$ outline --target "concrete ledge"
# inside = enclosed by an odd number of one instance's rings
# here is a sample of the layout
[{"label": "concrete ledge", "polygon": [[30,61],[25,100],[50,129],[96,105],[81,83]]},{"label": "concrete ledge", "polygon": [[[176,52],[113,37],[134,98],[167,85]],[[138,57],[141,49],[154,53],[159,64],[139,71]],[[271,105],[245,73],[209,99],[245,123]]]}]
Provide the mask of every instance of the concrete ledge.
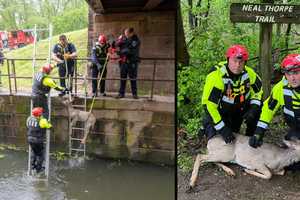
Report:
[{"label": "concrete ledge", "polygon": [[[102,157],[121,158],[126,158],[134,160],[168,164],[174,164],[175,150],[174,102],[162,97],[162,101],[150,101],[143,99],[134,100],[128,99],[101,98],[95,100],[95,106],[92,112],[95,116],[97,120],[94,128],[91,132],[87,142],[87,152],[91,154],[95,154]],[[26,125],[26,120],[30,112],[30,96],[27,94],[16,96],[0,95],[0,99],[3,103],[0,107],[0,137],[9,138],[12,136],[18,141],[18,145],[26,146],[26,134],[27,130]],[[55,145],[64,145],[67,152],[68,150],[68,114],[67,110],[61,102],[59,98],[55,96],[51,99],[52,103],[52,113],[51,120],[54,128],[51,131],[51,142]],[[77,98],[75,104],[83,103],[83,98]],[[87,105],[92,103],[90,98]]]}]

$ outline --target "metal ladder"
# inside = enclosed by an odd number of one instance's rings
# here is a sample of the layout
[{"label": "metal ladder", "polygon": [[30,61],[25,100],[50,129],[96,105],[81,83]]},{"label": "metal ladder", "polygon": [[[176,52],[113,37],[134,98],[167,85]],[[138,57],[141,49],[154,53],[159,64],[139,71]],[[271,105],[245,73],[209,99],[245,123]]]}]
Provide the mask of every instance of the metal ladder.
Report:
[{"label": "metal ladder", "polygon": [[[69,114],[69,155],[72,156],[81,156],[85,157],[86,155],[86,143],[82,144],[81,141],[83,138],[85,134],[85,122],[78,122],[72,126],[71,125],[71,118]],[[71,105],[76,109],[80,109],[86,111],[87,111],[87,82],[86,75],[84,75],[84,79],[83,83],[84,87],[84,93],[83,95],[84,99],[83,104],[77,104]],[[81,83],[76,83],[79,84],[83,84]]]},{"label": "metal ladder", "polygon": [[[74,155],[71,153],[76,152],[75,156],[76,155],[77,156],[81,153],[85,158],[86,154],[86,146],[85,142],[84,144],[79,143],[85,134],[85,123],[81,124],[81,127],[77,127],[76,124],[72,127],[71,124],[71,119],[69,115],[69,154],[70,156]],[[87,78],[86,80],[87,74],[85,74],[84,77],[84,83],[83,81],[84,87],[84,104],[82,105],[73,105],[74,108],[81,108],[85,110],[83,111],[87,111]],[[102,72],[100,76],[100,79],[97,86],[97,91],[98,89],[102,78],[103,72]],[[93,106],[95,98],[96,97],[93,97],[91,107],[89,111],[90,113],[92,110]],[[106,67],[108,60],[108,56],[107,56],[105,64],[105,68]],[[83,124],[83,128],[82,126]]]},{"label": "metal ladder", "polygon": [[[44,151],[45,154],[44,159],[45,157],[44,166],[45,168],[44,173],[44,177],[39,177],[38,180],[41,180],[48,181],[49,175],[50,154],[50,129],[46,129],[46,140],[44,143],[45,148]],[[33,83],[35,73],[36,57],[36,51],[37,31],[37,27],[35,24],[34,31],[34,40],[33,57],[33,61],[32,65],[33,73],[32,77],[33,77],[32,81]],[[51,59],[51,49],[52,29],[52,25],[50,24],[48,29],[39,29],[39,31],[49,30],[49,35],[48,42],[49,46],[48,53],[48,62],[50,65]],[[33,173],[33,172],[31,168],[31,158],[32,150],[30,145],[29,144],[28,155],[28,169],[27,174],[32,177]],[[49,113],[48,121],[52,120],[51,119],[51,94],[49,93],[47,97]],[[31,106],[30,115],[33,108],[33,103],[31,99]]]}]

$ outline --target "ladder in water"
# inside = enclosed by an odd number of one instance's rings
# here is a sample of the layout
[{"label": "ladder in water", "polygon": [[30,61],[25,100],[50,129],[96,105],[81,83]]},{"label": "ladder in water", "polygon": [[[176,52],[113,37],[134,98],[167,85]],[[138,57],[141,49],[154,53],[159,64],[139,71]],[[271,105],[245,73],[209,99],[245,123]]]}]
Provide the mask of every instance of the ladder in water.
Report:
[{"label": "ladder in water", "polygon": [[[52,29],[52,25],[50,24],[48,29],[41,29],[37,30],[37,26],[35,24],[34,31],[34,39],[33,58],[32,66],[33,72],[32,77],[32,81],[33,83],[35,73],[36,57],[36,49],[37,35],[37,31],[40,31],[49,30],[48,45],[49,45],[48,50],[48,59],[47,61],[49,65],[51,61],[51,49]],[[49,177],[49,173],[50,155],[50,129],[46,129],[46,140],[44,143],[45,148],[44,149],[44,165],[45,169],[43,175],[45,176],[37,179],[47,181]],[[31,167],[31,158],[32,150],[30,145],[29,144],[28,155],[28,169],[27,173],[30,177],[31,176],[33,175],[33,171]],[[52,120],[51,119],[51,94],[49,93],[47,97],[49,113],[48,121]],[[31,106],[30,115],[33,108],[33,103],[31,99]]]},{"label": "ladder in water", "polygon": [[[69,114],[69,155],[72,156],[81,156],[85,157],[86,155],[86,143],[81,143],[81,141],[85,135],[85,122],[78,122],[72,126],[71,123],[71,118]],[[80,109],[84,111],[87,111],[87,82],[86,75],[84,75],[83,88],[84,86],[84,91],[83,98],[84,96],[83,103],[84,104],[77,104],[71,105],[76,109]],[[81,84],[83,84],[82,83],[78,83]]]}]

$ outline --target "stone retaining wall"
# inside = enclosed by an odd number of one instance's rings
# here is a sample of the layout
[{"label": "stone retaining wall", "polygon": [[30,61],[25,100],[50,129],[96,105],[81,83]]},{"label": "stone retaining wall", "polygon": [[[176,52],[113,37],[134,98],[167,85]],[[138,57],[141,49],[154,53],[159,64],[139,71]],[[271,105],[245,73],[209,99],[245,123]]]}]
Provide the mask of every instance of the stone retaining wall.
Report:
[{"label": "stone retaining wall", "polygon": [[[87,153],[95,154],[102,157],[117,158],[126,158],[134,160],[148,161],[157,163],[174,164],[175,150],[174,108],[174,102],[160,102],[156,101],[124,99],[103,98],[95,101],[93,112],[97,119],[95,126],[88,138],[87,147]],[[4,96],[0,96],[4,100],[4,104],[0,108],[0,137],[5,138],[16,138],[17,144],[23,146],[27,145],[26,140],[26,129],[25,122],[29,114],[30,106],[30,97],[26,96]],[[66,151],[68,151],[68,115],[67,110],[57,97],[52,97],[52,113],[51,120],[54,127],[51,132],[51,140],[54,145],[64,145]],[[84,99],[76,99],[75,104],[81,104]],[[91,98],[88,102],[88,109],[91,102]],[[7,127],[8,124],[13,127]]]}]

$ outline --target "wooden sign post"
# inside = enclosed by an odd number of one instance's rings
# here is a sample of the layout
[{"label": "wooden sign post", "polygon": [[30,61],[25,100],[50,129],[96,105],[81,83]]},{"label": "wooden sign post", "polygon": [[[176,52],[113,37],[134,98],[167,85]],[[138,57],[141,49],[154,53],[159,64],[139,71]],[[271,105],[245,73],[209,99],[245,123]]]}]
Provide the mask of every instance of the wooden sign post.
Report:
[{"label": "wooden sign post", "polygon": [[277,4],[267,3],[260,4],[238,3],[232,3],[230,9],[230,20],[235,23],[260,23],[260,32],[259,45],[260,43],[259,52],[259,65],[262,78],[263,87],[264,93],[264,97],[269,96],[271,89],[270,81],[271,79],[271,73],[272,65],[271,67],[272,37],[272,23],[300,23],[300,5]]}]

